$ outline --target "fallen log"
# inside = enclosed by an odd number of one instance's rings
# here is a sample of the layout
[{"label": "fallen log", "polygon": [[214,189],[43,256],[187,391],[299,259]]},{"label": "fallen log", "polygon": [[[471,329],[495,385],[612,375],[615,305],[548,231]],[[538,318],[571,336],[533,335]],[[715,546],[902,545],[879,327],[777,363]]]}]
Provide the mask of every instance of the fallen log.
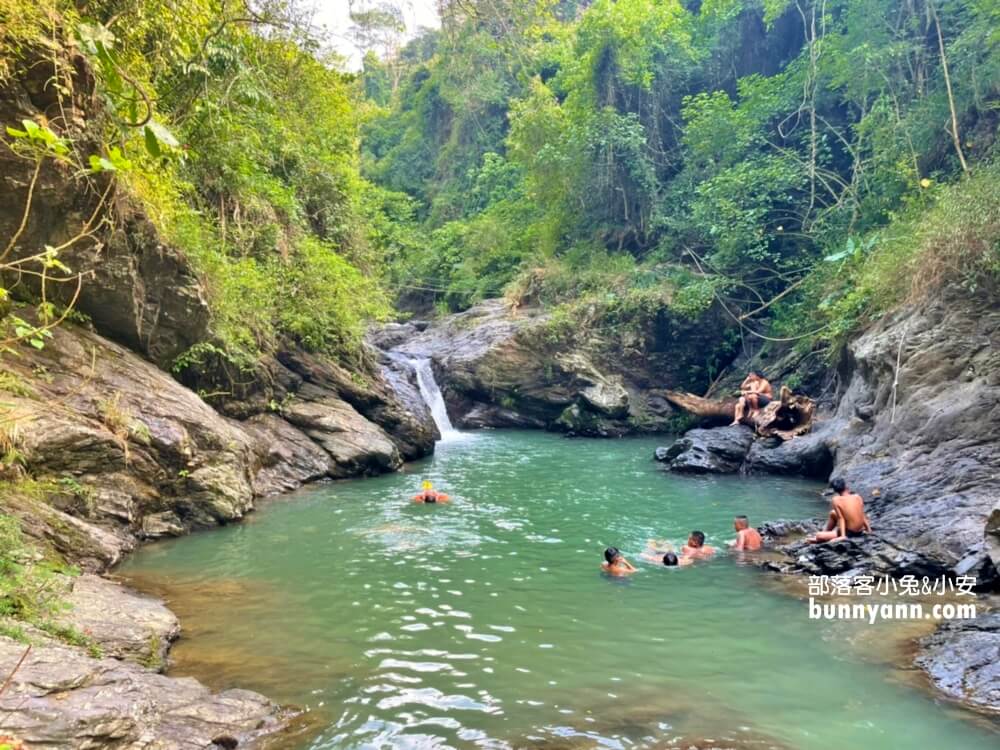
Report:
[{"label": "fallen log", "polygon": [[737,399],[709,399],[683,391],[667,390],[662,394],[669,402],[693,415],[707,419],[733,421]]},{"label": "fallen log", "polygon": [[[806,433],[811,429],[815,408],[814,401],[805,396],[795,395],[784,385],[781,389],[779,399],[774,400],[751,417],[744,419],[744,423],[754,427],[757,434],[763,437],[777,437],[784,440]],[[709,399],[682,391],[667,390],[663,392],[664,397],[672,404],[696,416],[715,421],[730,421],[734,418],[737,399]]]}]

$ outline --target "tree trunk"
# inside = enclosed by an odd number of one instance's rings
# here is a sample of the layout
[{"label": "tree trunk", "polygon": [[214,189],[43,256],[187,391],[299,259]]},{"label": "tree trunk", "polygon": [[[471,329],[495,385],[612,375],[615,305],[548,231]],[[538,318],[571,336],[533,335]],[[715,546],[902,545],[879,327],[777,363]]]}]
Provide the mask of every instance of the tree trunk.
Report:
[{"label": "tree trunk", "polygon": [[709,399],[682,391],[667,390],[662,393],[667,400],[676,406],[696,416],[708,419],[731,422],[734,417],[737,400],[732,398],[728,399]]},{"label": "tree trunk", "polygon": [[[774,400],[751,417],[745,418],[744,423],[754,428],[758,435],[765,437],[777,437],[783,440],[808,432],[811,428],[816,403],[807,397],[793,394],[787,387],[782,387],[779,399]],[[661,392],[663,396],[674,405],[690,413],[707,420],[730,422],[735,414],[736,399],[709,399],[685,392],[668,390]]]}]

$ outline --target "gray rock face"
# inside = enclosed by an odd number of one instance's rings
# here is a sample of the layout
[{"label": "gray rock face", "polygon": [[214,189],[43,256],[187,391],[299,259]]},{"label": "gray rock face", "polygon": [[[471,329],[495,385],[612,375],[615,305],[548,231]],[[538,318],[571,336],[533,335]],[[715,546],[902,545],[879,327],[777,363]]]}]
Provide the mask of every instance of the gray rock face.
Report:
[{"label": "gray rock face", "polygon": [[243,421],[224,417],[155,365],[89,330],[68,323],[58,327],[43,350],[26,349],[20,357],[9,359],[9,371],[26,386],[16,393],[2,394],[20,416],[19,445],[32,476],[51,481],[55,490],[44,504],[24,498],[0,498],[1,507],[22,517],[29,532],[87,570],[100,571],[114,564],[141,538],[157,538],[238,520],[253,508],[255,497],[284,491],[322,477],[344,477],[395,470],[405,457],[416,457],[432,449],[434,433],[431,417],[411,413],[385,383],[360,385],[335,364],[302,355],[289,359],[302,374],[285,378],[298,388],[277,412],[255,415]]},{"label": "gray rock face", "polygon": [[[113,228],[94,239],[84,238],[69,245],[59,257],[73,272],[87,274],[75,307],[88,315],[105,335],[141,353],[161,366],[168,367],[176,356],[207,336],[210,314],[203,287],[182,254],[165,242],[139,206],[120,191],[111,191],[109,201],[116,217]],[[49,117],[57,107],[62,122],[83,153],[101,153],[99,137],[87,131],[89,123],[100,121],[94,76],[86,59],[70,50],[62,50],[65,57],[57,77],[72,75],[72,81],[64,80],[61,87],[73,93],[59,101],[53,101],[53,68],[50,50],[44,50],[40,59],[27,58],[23,70],[9,79],[15,84],[0,90],[0,120],[6,124]],[[33,256],[48,245],[60,246],[81,233],[99,205],[99,195],[106,186],[98,176],[95,190],[82,189],[65,166],[47,159],[34,189],[32,207],[14,254],[21,257]],[[0,236],[11,237],[21,222],[34,163],[16,156],[8,148],[0,157],[0,172],[4,177],[4,199],[0,205]],[[50,300],[66,302],[75,292],[75,284],[52,284],[47,291]],[[40,76],[39,88],[23,85],[23,81]]]},{"label": "gray rock face", "polygon": [[834,431],[831,422],[819,420],[815,425],[813,431],[788,441],[782,441],[776,438],[763,439],[754,441],[746,456],[744,470],[750,473],[760,473],[803,476],[826,480],[833,470],[833,455],[830,445],[830,436]]},{"label": "gray rock face", "polygon": [[[370,424],[372,428],[394,444],[398,457],[387,462],[382,458],[376,459],[376,463],[384,463],[387,468],[397,468],[401,460],[413,460],[432,453],[435,440],[440,437],[428,409],[416,389],[415,376],[411,370],[400,372],[394,369],[382,352],[366,349],[364,354],[371,363],[365,379],[359,379],[336,362],[299,351],[286,351],[279,354],[280,363],[302,379],[303,385],[293,395],[293,403],[300,399],[315,403],[341,401]],[[373,437],[373,450],[380,453],[386,450],[385,446]],[[370,428],[363,428],[369,433],[375,434]]]},{"label": "gray rock face", "polygon": [[667,429],[674,410],[665,400],[650,393],[649,388],[675,382],[674,378],[691,364],[694,348],[681,336],[655,336],[657,350],[636,354],[644,345],[656,348],[652,342],[635,342],[630,346],[577,331],[567,338],[551,335],[549,314],[535,309],[514,310],[502,300],[491,300],[431,324],[388,326],[374,333],[371,340],[399,355],[432,358],[452,420],[458,427],[541,427],[577,435],[612,436]]},{"label": "gray rock face", "polygon": [[[1000,309],[989,299],[946,294],[919,307],[903,310],[881,322],[850,345],[854,371],[836,414],[846,427],[836,438],[836,471],[868,499],[870,516],[878,533],[894,545],[922,554],[943,572],[978,575],[986,586],[997,579],[995,541],[987,531],[987,520],[1000,509]],[[893,384],[897,356],[900,363],[894,409]]]},{"label": "gray rock face", "polygon": [[938,689],[951,698],[970,706],[995,713],[1000,712],[1000,611],[979,616],[972,620],[950,621],[921,641],[922,651],[914,662],[925,671]]},{"label": "gray rock face", "polygon": [[180,627],[176,616],[159,600],[134,592],[115,582],[92,574],[85,574],[72,580],[72,588],[66,599],[70,609],[62,615],[61,620],[91,638],[99,647],[104,655],[141,664],[148,667],[160,669],[165,665],[170,645],[179,635]]},{"label": "gray rock face", "polygon": [[739,471],[754,440],[754,434],[752,428],[742,425],[728,427],[690,430],[670,447],[657,452],[656,459],[666,463],[669,470],[681,473],[733,473]]},{"label": "gray rock face", "polygon": [[342,477],[378,473],[398,468],[402,463],[402,459],[395,445],[379,427],[366,420],[346,403],[330,396],[326,391],[306,385],[299,393],[299,398],[284,410],[284,418],[300,430],[323,449],[333,462],[329,474],[335,477]]},{"label": "gray rock face", "polygon": [[[153,747],[165,750],[240,746],[282,729],[291,717],[261,695],[239,689],[214,694],[192,678],[171,679],[129,662],[88,657],[76,649],[35,645],[0,699],[4,732],[16,736],[29,747],[54,750],[64,748],[115,748],[143,750]],[[0,673],[10,675],[26,647],[0,636]]]},{"label": "gray rock face", "polygon": [[254,477],[254,488],[256,495],[267,496],[294,489],[305,483],[329,476],[334,468],[331,456],[309,437],[286,420],[274,414],[260,414],[247,420],[240,425],[251,436],[253,449],[259,468]]}]

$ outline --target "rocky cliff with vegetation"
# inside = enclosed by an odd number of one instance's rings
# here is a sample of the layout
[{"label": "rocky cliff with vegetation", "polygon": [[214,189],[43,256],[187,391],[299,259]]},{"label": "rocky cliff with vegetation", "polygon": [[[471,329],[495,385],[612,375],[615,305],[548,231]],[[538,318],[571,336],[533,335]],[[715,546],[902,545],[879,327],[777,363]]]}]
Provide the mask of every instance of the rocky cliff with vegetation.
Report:
[{"label": "rocky cliff with vegetation", "polygon": [[[431,358],[454,421],[465,427],[534,427],[593,437],[679,430],[693,423],[668,402],[667,389],[728,396],[749,366],[818,401],[814,432],[786,443],[755,440],[749,428],[694,430],[659,456],[673,469],[844,475],[869,498],[876,534],[863,542],[807,549],[787,539],[788,571],[976,575],[985,590],[998,582],[997,316],[1000,276],[1000,194],[996,153],[1000,75],[996,8],[985,0],[670,3],[647,0],[441,2],[442,25],[400,45],[394,13],[355,14],[365,66],[349,74],[296,2],[0,0],[0,475],[0,675],[15,674],[0,702],[17,737],[46,746],[231,746],[284,727],[289,716],[259,696],[233,691],[213,696],[200,685],[159,675],[178,626],[167,612],[97,578],[139,542],[239,520],[263,497],[310,481],[390,471],[431,451],[436,433],[409,360]],[[1000,638],[988,619],[980,629],[941,629],[921,662],[949,695],[995,708],[995,684],[981,658]]]},{"label": "rocky cliff with vegetation", "polygon": [[[196,681],[163,678],[167,650],[180,629],[168,610],[88,573],[104,573],[140,542],[237,521],[253,509],[258,499],[311,481],[391,471],[432,451],[437,433],[408,365],[383,358],[359,339],[371,308],[353,303],[334,314],[335,298],[365,291],[362,275],[338,255],[309,261],[312,244],[324,242],[318,229],[274,216],[273,242],[289,244],[282,283],[331,285],[303,297],[336,316],[301,327],[279,306],[276,272],[260,273],[275,289],[247,288],[258,262],[226,257],[219,231],[179,199],[180,143],[150,115],[145,126],[122,125],[121,100],[106,88],[111,70],[124,75],[126,47],[114,48],[110,35],[94,37],[71,9],[35,8],[3,33],[0,115],[8,137],[0,157],[5,199],[0,210],[3,294],[0,388],[0,505],[4,549],[0,553],[0,669],[13,680],[0,693],[7,731],[32,746],[230,746],[284,729],[293,715],[252,693],[231,690],[214,696]],[[141,83],[128,78],[136,96],[148,96]],[[255,211],[270,211],[250,189]],[[338,274],[358,280],[343,289]],[[258,221],[249,208],[242,221]]]}]

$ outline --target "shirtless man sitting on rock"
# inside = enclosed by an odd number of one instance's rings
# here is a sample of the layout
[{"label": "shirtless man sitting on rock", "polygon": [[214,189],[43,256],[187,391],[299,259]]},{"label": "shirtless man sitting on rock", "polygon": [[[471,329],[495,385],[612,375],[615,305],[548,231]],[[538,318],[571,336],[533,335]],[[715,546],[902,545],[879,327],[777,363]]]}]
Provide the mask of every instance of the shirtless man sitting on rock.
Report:
[{"label": "shirtless man sitting on rock", "polygon": [[871,532],[870,522],[864,510],[864,502],[862,496],[850,492],[843,478],[833,478],[830,483],[835,493],[832,502],[832,507],[824,530],[807,539],[808,543],[822,543],[862,537]]},{"label": "shirtless man sitting on rock", "polygon": [[770,383],[759,373],[755,371],[751,371],[740,386],[741,396],[735,407],[734,419],[731,425],[736,425],[742,423],[744,419],[751,417],[770,403],[773,399],[773,389]]}]

